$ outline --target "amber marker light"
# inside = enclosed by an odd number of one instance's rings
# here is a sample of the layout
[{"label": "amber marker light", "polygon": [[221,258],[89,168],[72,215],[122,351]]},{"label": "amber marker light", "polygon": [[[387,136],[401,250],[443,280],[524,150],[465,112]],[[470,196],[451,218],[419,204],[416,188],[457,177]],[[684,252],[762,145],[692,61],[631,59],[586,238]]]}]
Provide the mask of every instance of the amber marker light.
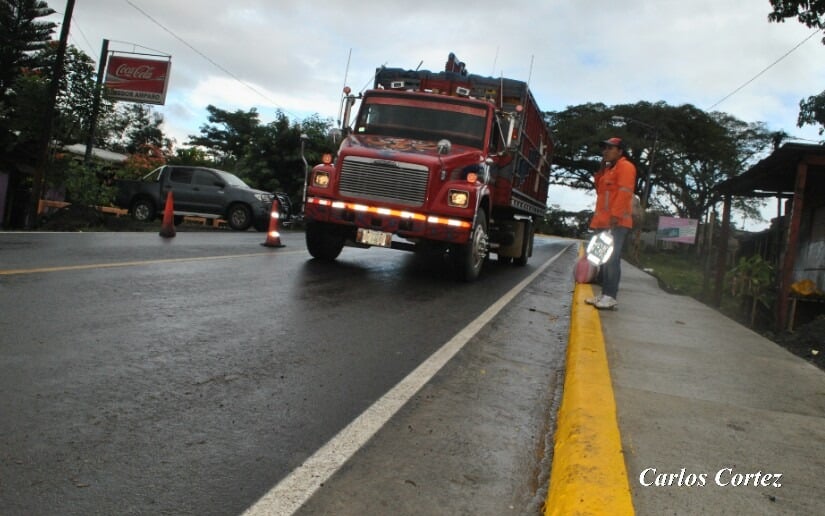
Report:
[{"label": "amber marker light", "polygon": [[468,183],[474,184],[478,179],[478,177],[476,173],[472,172],[470,173],[468,173],[467,178],[466,177]]},{"label": "amber marker light", "polygon": [[322,162],[323,164],[328,165],[332,163],[332,154],[330,153],[324,153],[322,157]]}]

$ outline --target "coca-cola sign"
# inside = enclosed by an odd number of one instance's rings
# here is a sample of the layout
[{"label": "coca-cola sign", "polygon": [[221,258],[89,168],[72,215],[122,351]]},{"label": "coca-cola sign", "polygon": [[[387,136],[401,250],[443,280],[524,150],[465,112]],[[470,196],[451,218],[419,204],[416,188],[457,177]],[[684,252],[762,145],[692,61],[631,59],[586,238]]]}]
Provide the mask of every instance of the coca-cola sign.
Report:
[{"label": "coca-cola sign", "polygon": [[170,68],[170,61],[141,58],[120,55],[110,57],[108,61],[105,84],[107,97],[113,100],[120,100],[143,103],[164,104]]}]

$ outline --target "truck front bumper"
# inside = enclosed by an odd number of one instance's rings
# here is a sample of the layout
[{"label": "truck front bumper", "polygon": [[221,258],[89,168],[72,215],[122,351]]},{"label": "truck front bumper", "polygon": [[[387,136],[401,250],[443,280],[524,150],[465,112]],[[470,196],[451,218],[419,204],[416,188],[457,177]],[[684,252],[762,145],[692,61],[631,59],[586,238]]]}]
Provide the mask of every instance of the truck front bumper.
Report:
[{"label": "truck front bumper", "polygon": [[308,197],[305,205],[304,216],[306,220],[339,224],[359,228],[376,230],[394,234],[407,239],[424,239],[456,244],[464,244],[469,240],[473,225],[472,221],[435,215],[428,215],[416,210],[402,210],[384,207],[374,204],[361,204],[315,197]]}]

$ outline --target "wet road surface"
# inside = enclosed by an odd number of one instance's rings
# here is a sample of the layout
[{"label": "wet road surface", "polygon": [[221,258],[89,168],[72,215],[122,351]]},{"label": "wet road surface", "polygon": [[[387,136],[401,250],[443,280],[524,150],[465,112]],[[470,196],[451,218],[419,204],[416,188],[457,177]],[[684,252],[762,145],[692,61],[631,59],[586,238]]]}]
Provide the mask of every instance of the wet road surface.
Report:
[{"label": "wet road surface", "polygon": [[[182,233],[170,241],[145,233],[28,234],[0,233],[0,506],[3,514],[241,514],[509,290],[571,243],[552,239],[538,239],[534,256],[526,268],[490,265],[477,283],[454,283],[446,268],[418,262],[413,255],[396,251],[345,249],[337,263],[325,264],[308,259],[301,232],[284,233],[285,249],[261,248],[261,233]],[[416,417],[435,418],[446,409],[454,419],[467,421],[488,409],[504,380],[517,376],[535,377],[523,411],[496,409],[500,420],[527,411],[514,433],[529,445],[519,469],[527,476],[506,474],[509,484],[528,484],[535,471],[549,407],[563,359],[572,258],[569,252],[527,289],[540,298],[519,297],[478,335],[393,419],[392,428],[425,428]],[[381,463],[402,449],[413,458],[428,455],[414,447],[434,444],[405,440],[387,430],[370,442],[371,455],[357,454],[345,470],[363,468],[382,478]],[[486,442],[479,439],[464,439],[448,454],[454,462]],[[309,504],[357,507],[353,499],[335,495],[323,500],[324,490]],[[429,434],[467,433],[451,423],[439,430],[430,425]],[[439,466],[436,452],[419,472]],[[527,486],[519,497],[529,501],[537,486]],[[329,485],[354,481],[338,474]],[[500,374],[498,382],[480,381],[488,374]]]}]

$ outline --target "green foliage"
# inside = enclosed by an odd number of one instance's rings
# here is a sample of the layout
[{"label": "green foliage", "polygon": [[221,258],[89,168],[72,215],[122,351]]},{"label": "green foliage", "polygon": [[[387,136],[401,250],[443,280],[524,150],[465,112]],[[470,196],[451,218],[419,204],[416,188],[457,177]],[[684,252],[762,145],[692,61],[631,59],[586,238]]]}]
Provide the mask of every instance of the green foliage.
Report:
[{"label": "green foliage", "polygon": [[[769,21],[781,23],[786,19],[795,17],[799,22],[811,28],[825,29],[825,0],[769,0],[773,10],[768,16]],[[825,90],[818,95],[809,97],[800,101],[800,111],[797,124],[800,128],[806,125],[819,125],[819,135],[825,134]],[[821,41],[825,45],[825,36]]]},{"label": "green foliage", "polygon": [[825,90],[818,95],[809,97],[800,101],[800,111],[797,124],[800,128],[806,125],[820,125],[818,132],[821,135],[825,134]]},{"label": "green foliage", "polygon": [[[572,106],[563,111],[546,113],[546,120],[553,129],[556,142],[552,183],[582,189],[593,189],[592,174],[600,167],[601,157],[599,142],[613,136],[621,137],[628,143],[628,156],[637,166],[637,192],[642,194],[648,175],[650,179],[649,209],[659,213],[699,219],[718,201],[714,189],[718,184],[744,171],[748,164],[770,149],[776,137],[761,124],[748,124],[723,113],[707,113],[691,105],[670,106],[665,103],[640,102],[635,104],[608,106],[600,103]],[[746,207],[752,216],[759,211],[752,204]]]},{"label": "green foliage", "polygon": [[46,2],[41,0],[1,0],[0,5],[0,103],[7,91],[26,68],[37,68],[39,63],[35,52],[42,50],[50,39],[56,23],[37,20],[55,13],[53,9],[49,8]]},{"label": "green foliage", "polygon": [[702,299],[704,275],[703,266],[697,258],[694,253],[682,251],[660,251],[648,250],[639,257],[641,267],[652,270],[654,275],[661,281],[669,292],[682,295],[687,295],[698,299]]},{"label": "green foliage", "polygon": [[332,121],[322,119],[316,114],[298,123],[291,123],[283,112],[277,112],[275,121],[265,124],[261,123],[257,110],[230,112],[208,105],[209,124],[202,125],[200,136],[190,136],[188,143],[202,152],[179,153],[171,162],[182,160],[197,161],[206,158],[212,166],[234,172],[251,186],[268,191],[284,191],[294,200],[299,198],[303,185],[305,169],[301,156],[302,133],[309,137],[304,147],[309,164],[320,162],[321,153],[333,151],[326,137]]},{"label": "green foliage", "polygon": [[49,181],[56,185],[63,185],[66,190],[66,200],[72,203],[87,206],[93,206],[108,205],[114,200],[115,188],[107,185],[104,180],[105,172],[100,166],[96,165],[86,167],[79,160],[71,159],[62,163],[54,177]]},{"label": "green foliage", "polygon": [[162,130],[163,116],[150,105],[145,104],[124,102],[118,104],[110,116],[103,119],[99,125],[101,134],[105,139],[105,145],[112,151],[129,154],[140,152],[147,146],[151,146],[161,149],[165,149],[170,155],[173,143],[170,139],[166,138]]},{"label": "green foliage", "polygon": [[[810,28],[825,28],[825,3],[821,0],[769,0],[773,10],[768,16],[769,21],[781,23],[786,19],[796,17],[799,22],[804,24]],[[825,36],[822,41],[825,45]]]},{"label": "green foliage", "polygon": [[773,284],[774,274],[773,266],[758,255],[740,258],[739,263],[726,274],[726,282],[731,290],[731,295],[737,297],[750,296],[765,306],[769,306],[773,296],[769,294],[771,288]]},{"label": "green foliage", "polygon": [[[93,107],[96,85],[96,64],[92,58],[73,45],[69,45],[66,50],[56,103],[56,118],[54,122],[52,138],[65,143],[85,142],[88,134]],[[43,51],[40,59],[45,64],[44,72],[53,70],[56,54],[56,47],[50,46]],[[104,119],[113,109],[112,102],[101,99],[99,116]]]},{"label": "green foliage", "polygon": [[589,223],[593,215],[593,211],[587,210],[577,212],[573,212],[556,209],[551,207],[547,209],[543,218],[537,222],[536,231],[544,234],[574,238],[580,238],[589,232]]},{"label": "green foliage", "polygon": [[204,149],[200,147],[188,147],[175,149],[174,155],[168,158],[167,163],[177,165],[185,165],[210,167],[214,165]]},{"label": "green foliage", "polygon": [[[34,126],[43,119],[42,108],[46,89],[40,87],[36,69],[40,66],[38,59],[38,51],[45,47],[55,27],[54,23],[38,20],[54,13],[44,1],[32,0],[0,0],[0,165],[6,170],[14,170],[23,150],[38,133]],[[34,112],[42,115],[32,120],[19,111],[20,104],[38,108]],[[21,88],[27,89],[25,94],[36,90],[39,96],[37,100],[21,99]]]}]

